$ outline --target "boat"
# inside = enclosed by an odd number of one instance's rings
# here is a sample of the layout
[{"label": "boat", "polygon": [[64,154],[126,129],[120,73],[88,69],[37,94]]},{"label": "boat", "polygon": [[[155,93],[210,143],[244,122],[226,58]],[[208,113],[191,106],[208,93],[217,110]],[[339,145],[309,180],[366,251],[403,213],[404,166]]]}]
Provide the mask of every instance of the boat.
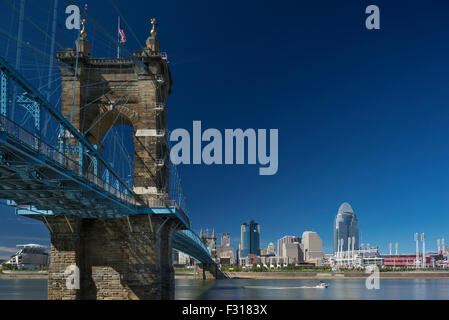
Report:
[{"label": "boat", "polygon": [[320,283],[315,287],[318,288],[327,288],[328,286],[328,284],[322,281],[320,281]]}]

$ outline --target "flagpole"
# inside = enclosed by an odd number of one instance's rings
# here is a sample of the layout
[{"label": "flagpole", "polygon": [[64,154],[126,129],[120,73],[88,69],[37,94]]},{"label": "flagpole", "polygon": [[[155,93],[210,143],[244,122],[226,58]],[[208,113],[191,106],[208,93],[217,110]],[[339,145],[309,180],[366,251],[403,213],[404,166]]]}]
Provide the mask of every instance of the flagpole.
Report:
[{"label": "flagpole", "polygon": [[118,16],[118,34],[117,49],[117,58],[120,58],[120,16]]}]

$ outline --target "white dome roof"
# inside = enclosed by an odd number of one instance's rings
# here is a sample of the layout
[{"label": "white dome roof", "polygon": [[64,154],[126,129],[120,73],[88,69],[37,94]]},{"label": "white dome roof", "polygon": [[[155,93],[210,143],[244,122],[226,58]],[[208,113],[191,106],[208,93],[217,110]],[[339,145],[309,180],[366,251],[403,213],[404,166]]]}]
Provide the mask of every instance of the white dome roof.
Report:
[{"label": "white dome roof", "polygon": [[339,208],[338,212],[339,216],[341,214],[347,213],[345,214],[354,214],[353,210],[350,204],[346,202],[344,202]]}]

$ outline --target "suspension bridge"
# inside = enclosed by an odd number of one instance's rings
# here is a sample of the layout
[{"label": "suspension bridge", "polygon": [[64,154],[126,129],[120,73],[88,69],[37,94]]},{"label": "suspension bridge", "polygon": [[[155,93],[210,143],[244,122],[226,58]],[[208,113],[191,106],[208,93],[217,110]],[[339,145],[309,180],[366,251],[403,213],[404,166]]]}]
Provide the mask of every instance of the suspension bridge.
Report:
[{"label": "suspension bridge", "polygon": [[[84,21],[81,33],[77,30],[71,47],[65,48],[57,39],[58,0],[48,1],[50,15],[46,31],[29,16],[25,0],[13,2],[5,0],[3,4],[11,14],[10,30],[0,29],[0,196],[22,216],[40,220],[48,227],[51,237],[51,258],[48,286],[49,299],[174,299],[174,274],[172,264],[172,247],[189,255],[201,263],[203,274],[208,270],[216,275],[217,269],[207,247],[192,229],[178,171],[169,159],[170,145],[167,123],[167,100],[172,82],[166,53],[161,52],[155,24],[141,51],[129,52],[123,45],[115,58],[93,57],[93,44],[102,46],[105,40],[116,44],[117,40],[106,32],[85,9],[84,16],[92,30],[92,40]],[[32,38],[24,30],[24,24],[44,40],[38,44],[27,40]],[[111,1],[118,14],[126,22],[115,4]]]}]

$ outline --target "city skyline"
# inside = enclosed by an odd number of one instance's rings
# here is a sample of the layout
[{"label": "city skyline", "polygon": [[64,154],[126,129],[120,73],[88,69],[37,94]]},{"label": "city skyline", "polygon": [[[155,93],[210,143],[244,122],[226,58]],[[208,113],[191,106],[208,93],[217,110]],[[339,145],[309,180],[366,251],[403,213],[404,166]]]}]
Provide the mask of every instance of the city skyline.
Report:
[{"label": "city skyline", "polygon": [[[302,237],[300,236],[305,232],[315,232],[322,237],[320,232],[310,228],[306,228],[291,234],[284,234],[276,239],[264,239],[263,232],[260,232],[260,248],[267,248],[270,243],[279,244],[279,241],[288,238],[297,239],[294,241],[301,241]],[[391,241],[386,244],[380,244],[373,241],[358,242],[358,246],[355,246],[355,250],[363,245],[365,247],[368,245],[372,247],[378,247],[382,254],[388,253],[388,248]],[[426,252],[438,252],[438,246],[441,245],[441,240],[446,238],[446,242],[448,238],[440,236],[431,236],[431,240],[435,240],[435,244],[431,243],[426,239]],[[231,232],[226,232],[217,234],[228,237],[231,245],[237,250],[241,241],[241,235],[233,237]],[[346,212],[354,214],[352,207],[349,203],[343,202],[338,208],[337,215]],[[333,244],[335,234],[333,233],[330,241],[331,241],[330,245],[326,245],[323,240],[323,252],[326,254],[334,254]],[[415,249],[408,251],[401,251],[400,243],[397,241],[393,243],[398,245],[399,250],[398,251],[399,254],[411,254],[415,253]],[[411,233],[411,241],[414,247],[415,242],[413,238],[415,233]],[[276,251],[277,255],[279,250],[279,245],[275,245]],[[335,226],[335,216],[333,217],[333,230]],[[264,227],[257,223],[261,231]],[[419,247],[420,253],[423,247]],[[343,250],[347,250],[345,245]],[[361,234],[362,230],[358,230]],[[249,220],[253,222],[253,219]],[[357,217],[356,219],[358,223]]]},{"label": "city skyline", "polygon": [[[15,249],[15,245],[12,243],[31,242],[36,242],[49,248],[49,237],[48,239],[44,236],[48,231],[37,222],[25,220],[24,218],[20,218],[19,222],[11,220],[13,222],[12,226],[19,226],[23,223],[33,226],[30,228],[34,229],[34,233],[42,236],[30,236],[12,235],[10,236],[0,235],[0,242],[6,240],[14,245],[8,246],[0,245],[0,252],[5,252],[10,253],[10,255],[0,254],[0,260],[9,258]],[[278,240],[288,236],[292,236],[301,239],[301,234],[305,231],[314,231],[318,233],[322,239],[325,238],[329,238],[331,242],[327,243],[323,240],[323,252],[326,254],[333,254],[333,235],[329,237],[316,230],[315,228],[305,228],[294,233],[288,234],[280,232],[283,235],[276,239],[269,239],[263,236],[263,232],[260,233],[260,248],[266,248],[271,243],[277,243]],[[405,246],[411,248],[408,250],[401,250],[403,247],[399,241],[392,240],[387,243],[376,243],[375,239],[372,241],[359,242],[359,246],[369,244],[378,247],[381,252],[385,254],[389,252],[389,246],[390,242],[399,244],[399,253],[403,254],[416,252],[414,248],[415,242],[413,238],[415,232],[411,232],[409,243]],[[437,241],[443,239],[449,242],[449,237],[429,235],[426,232],[426,252],[437,252]],[[229,239],[229,243],[235,250],[239,248],[239,244],[241,240],[241,235],[233,236],[232,232],[224,231],[226,232],[217,232],[217,239],[222,239],[223,234]],[[221,228],[204,228],[206,236],[209,229],[219,230]],[[275,244],[276,254],[279,252]],[[260,227],[263,231],[264,227],[259,224]],[[418,250],[422,251],[421,245]],[[201,233],[198,229],[197,234]],[[360,230],[360,234],[362,234],[362,230]],[[420,234],[423,232],[417,232]]]}]

